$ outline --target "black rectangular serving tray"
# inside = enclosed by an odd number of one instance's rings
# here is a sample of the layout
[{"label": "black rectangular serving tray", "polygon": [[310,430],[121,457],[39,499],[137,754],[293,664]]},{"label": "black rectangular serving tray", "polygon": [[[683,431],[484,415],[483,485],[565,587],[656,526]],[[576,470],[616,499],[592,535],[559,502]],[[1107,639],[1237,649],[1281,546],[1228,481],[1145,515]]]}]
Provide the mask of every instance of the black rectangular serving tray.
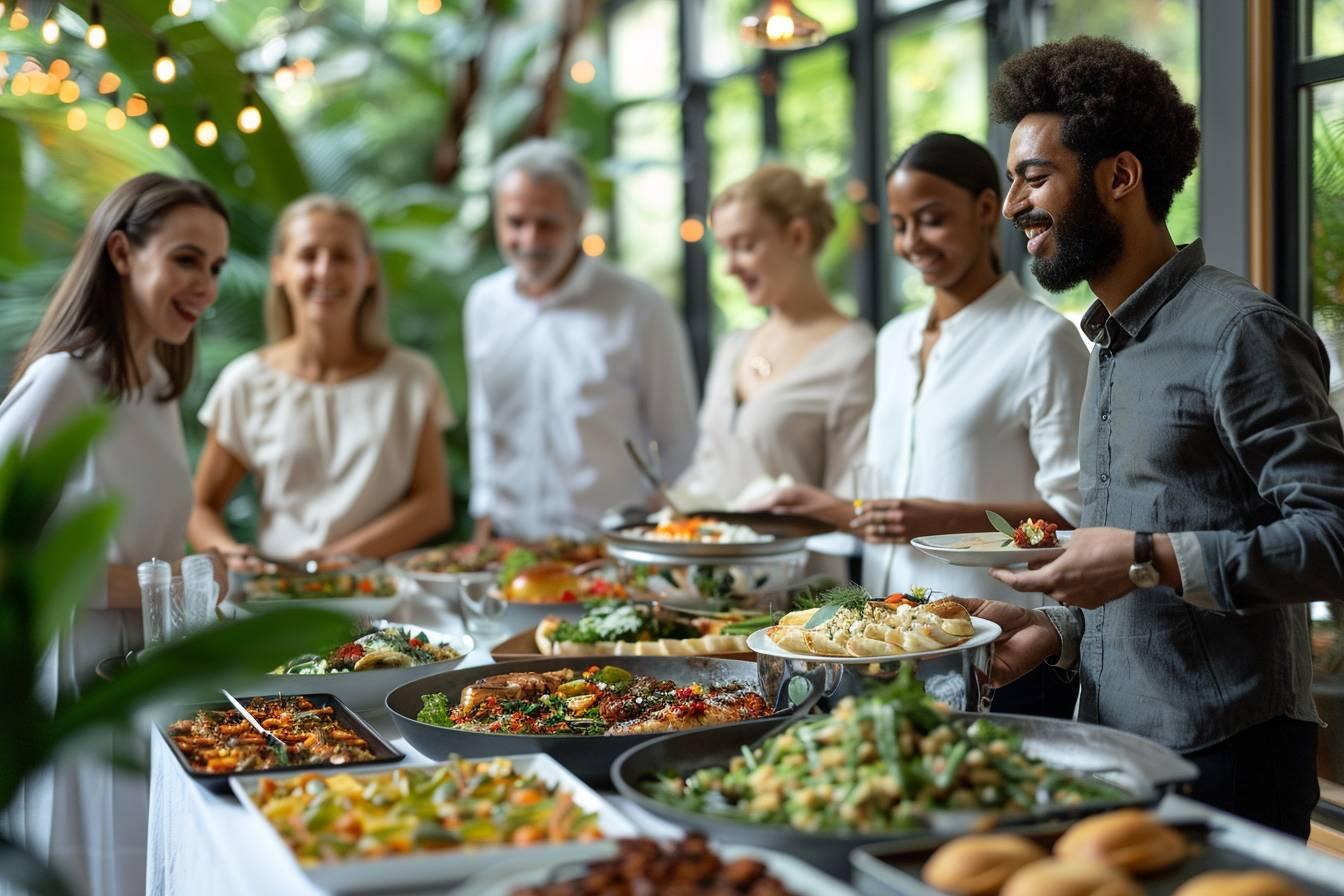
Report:
[{"label": "black rectangular serving tray", "polygon": [[334,708],[334,717],[362,737],[368,744],[375,759],[346,763],[340,766],[327,763],[282,766],[277,768],[225,773],[209,773],[193,769],[185,755],[166,731],[167,726],[178,720],[192,718],[198,710],[232,710],[233,706],[226,701],[197,704],[178,708],[172,713],[164,712],[156,727],[185,773],[212,792],[229,793],[229,779],[233,777],[252,777],[280,774],[292,774],[313,769],[365,766],[398,762],[405,758],[404,754],[394,748],[368,724],[334,694],[269,694],[238,696],[238,701],[245,706],[253,699],[260,697],[305,698],[318,707],[330,706]]},{"label": "black rectangular serving tray", "polygon": [[[1158,874],[1135,879],[1147,896],[1170,896],[1189,879],[1208,871],[1242,871],[1271,869],[1291,879],[1310,896],[1338,896],[1344,889],[1325,885],[1316,879],[1296,874],[1289,858],[1276,865],[1272,860],[1250,856],[1238,846],[1248,832],[1223,827],[1217,819],[1192,818],[1186,821],[1168,820],[1167,824],[1181,832],[1192,846],[1192,854],[1179,864]],[[850,855],[854,884],[864,896],[949,896],[943,891],[932,887],[921,880],[922,867],[936,849],[956,836],[939,836],[862,847]],[[1071,826],[1071,821],[1004,830],[1034,840],[1049,852],[1058,838]],[[1308,848],[1303,842],[1299,848],[1305,852]]]}]

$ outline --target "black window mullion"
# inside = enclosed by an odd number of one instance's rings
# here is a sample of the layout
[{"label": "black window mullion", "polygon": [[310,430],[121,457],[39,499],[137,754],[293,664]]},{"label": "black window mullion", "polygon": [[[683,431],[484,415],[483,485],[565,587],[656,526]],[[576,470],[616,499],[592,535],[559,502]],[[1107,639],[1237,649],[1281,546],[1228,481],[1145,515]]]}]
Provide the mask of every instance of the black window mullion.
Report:
[{"label": "black window mullion", "polygon": [[[681,84],[683,202],[685,217],[706,220],[708,210],[711,157],[707,129],[709,114],[708,87],[695,81],[693,54],[687,50],[696,46],[702,5],[694,2],[678,2],[679,79]],[[712,309],[709,285],[709,269],[705,243],[703,239],[695,242],[683,241],[683,311],[698,382],[703,383],[707,373],[711,355]]]},{"label": "black window mullion", "polygon": [[[877,0],[857,0],[856,26],[849,36],[849,66],[853,90],[853,119],[854,135],[851,165],[851,176],[865,185],[868,203],[881,207],[883,186],[885,135],[877,131],[884,120],[885,72],[879,71]],[[884,297],[886,286],[883,233],[880,215],[863,214],[860,218],[862,241],[853,261],[853,286],[860,316],[877,326],[881,325],[886,304]]]}]

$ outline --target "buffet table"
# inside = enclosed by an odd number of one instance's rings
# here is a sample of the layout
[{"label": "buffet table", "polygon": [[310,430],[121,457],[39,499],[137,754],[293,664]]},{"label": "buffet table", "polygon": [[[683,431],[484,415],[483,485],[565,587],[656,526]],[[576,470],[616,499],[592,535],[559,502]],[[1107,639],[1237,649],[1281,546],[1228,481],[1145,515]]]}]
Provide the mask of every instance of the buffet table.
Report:
[{"label": "buffet table", "polygon": [[[151,741],[147,892],[168,896],[255,893],[312,894],[321,892],[302,874],[279,840],[256,818],[247,812],[229,792],[214,794],[187,777],[163,737],[153,731]],[[1235,831],[1239,842],[1250,844],[1251,854],[1268,860],[1278,857],[1281,868],[1287,856],[1295,874],[1326,885],[1325,892],[1335,892],[1344,877],[1344,863],[1323,854],[1310,851],[1304,844],[1176,796],[1167,796],[1158,809],[1166,819],[1205,819],[1221,828]],[[393,616],[396,620],[448,633],[461,633],[462,623],[435,599],[418,595]],[[605,794],[607,800],[645,835],[662,838],[675,837],[682,833],[677,827],[651,815],[621,797]],[[390,715],[383,713],[363,717],[412,762],[429,762],[400,737]],[[481,666],[491,662],[488,644],[473,649],[461,667]],[[431,891],[400,890],[396,880],[388,880],[377,892],[447,892],[443,885]],[[509,872],[526,865],[525,850],[519,850],[517,862],[508,862]],[[836,892],[855,892],[838,887]]]}]

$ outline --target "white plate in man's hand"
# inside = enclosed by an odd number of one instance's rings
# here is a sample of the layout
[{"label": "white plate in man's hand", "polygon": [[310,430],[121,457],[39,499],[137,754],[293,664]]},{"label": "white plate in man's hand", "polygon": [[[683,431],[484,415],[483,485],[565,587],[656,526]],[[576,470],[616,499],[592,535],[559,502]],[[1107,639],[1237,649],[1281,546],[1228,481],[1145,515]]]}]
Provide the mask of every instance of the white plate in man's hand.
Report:
[{"label": "white plate in man's hand", "polygon": [[1001,533],[993,531],[916,537],[910,540],[910,545],[930,556],[952,565],[979,567],[1008,567],[1036,561],[1054,559],[1063,553],[1072,535],[1071,531],[1061,531],[1056,534],[1060,546],[1047,548],[1018,548]]}]

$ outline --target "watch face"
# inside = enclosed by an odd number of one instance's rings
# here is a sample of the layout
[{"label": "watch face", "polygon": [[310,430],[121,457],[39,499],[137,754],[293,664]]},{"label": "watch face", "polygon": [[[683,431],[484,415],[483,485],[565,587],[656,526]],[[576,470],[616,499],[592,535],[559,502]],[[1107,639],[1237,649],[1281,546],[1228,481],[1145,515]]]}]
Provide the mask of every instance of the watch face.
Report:
[{"label": "watch face", "polygon": [[1150,563],[1134,563],[1129,568],[1129,577],[1132,583],[1141,588],[1152,588],[1159,584],[1160,576],[1155,567]]}]

